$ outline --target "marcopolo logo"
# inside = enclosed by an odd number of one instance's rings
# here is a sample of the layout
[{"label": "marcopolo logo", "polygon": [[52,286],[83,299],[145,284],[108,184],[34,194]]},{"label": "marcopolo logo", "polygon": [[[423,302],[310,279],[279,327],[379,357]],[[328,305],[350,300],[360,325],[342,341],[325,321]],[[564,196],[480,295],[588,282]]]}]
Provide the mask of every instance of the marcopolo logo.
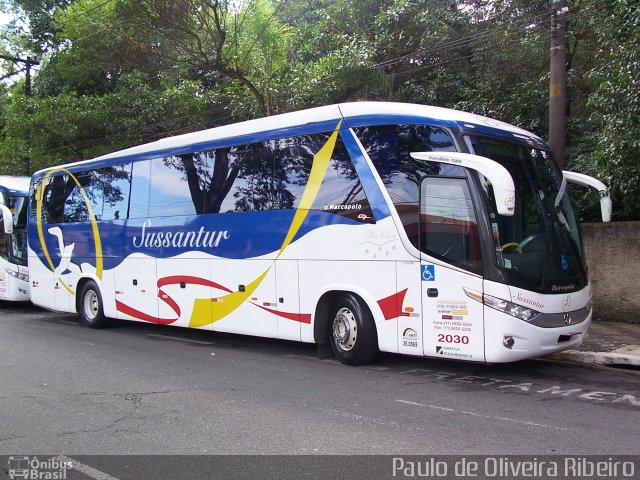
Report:
[{"label": "marcopolo logo", "polygon": [[73,466],[71,461],[64,460],[58,457],[50,457],[45,459],[41,459],[37,457],[19,456],[10,456],[8,460],[8,473],[10,479],[41,480],[63,480],[67,479],[67,470],[72,468]]},{"label": "marcopolo logo", "polygon": [[364,207],[360,204],[326,204],[323,206],[323,210],[360,210]]}]

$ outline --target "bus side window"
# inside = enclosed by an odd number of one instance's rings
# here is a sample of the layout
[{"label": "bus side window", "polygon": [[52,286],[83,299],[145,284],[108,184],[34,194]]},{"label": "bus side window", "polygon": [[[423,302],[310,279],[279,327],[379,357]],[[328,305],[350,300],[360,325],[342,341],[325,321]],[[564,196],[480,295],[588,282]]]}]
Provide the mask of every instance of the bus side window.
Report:
[{"label": "bus side window", "polygon": [[329,139],[327,134],[316,134],[297,137],[291,137],[275,140],[274,156],[275,170],[274,180],[278,198],[278,207],[282,210],[294,209],[298,207],[308,181],[315,153]]},{"label": "bus side window", "polygon": [[196,167],[192,160],[193,156],[189,154],[180,156],[170,156],[151,160],[150,186],[149,197],[149,217],[195,215],[198,209],[202,210],[203,191],[198,188],[189,189],[189,176],[197,176]]},{"label": "bus side window", "polygon": [[99,172],[100,177],[103,184],[104,198],[102,220],[108,221],[113,220],[125,220],[127,215],[131,185],[131,164],[125,164],[101,169]]},{"label": "bus side window", "polygon": [[342,139],[338,137],[327,171],[315,202],[313,208],[319,210],[326,211],[352,219],[369,223],[374,222],[369,202],[351,159]]},{"label": "bus side window", "polygon": [[233,187],[234,211],[246,212],[251,211],[261,211],[278,209],[279,204],[278,197],[274,189],[273,180],[273,155],[274,141],[265,141],[234,147],[230,150],[239,166],[239,172]]},{"label": "bus side window", "polygon": [[192,173],[191,190],[199,196],[198,188],[202,190],[203,208],[197,212],[210,213],[220,213],[261,211],[273,209],[277,201],[273,188],[273,142],[266,141],[215,149],[192,154],[194,162],[198,162],[197,170]]},{"label": "bus side window", "polygon": [[[276,147],[274,151],[275,163],[275,181],[279,199],[279,208],[284,210],[298,208],[302,196],[306,188],[316,154],[326,143],[330,136],[330,132],[279,139],[275,141]],[[338,136],[330,161],[314,203],[310,208],[318,210],[357,219],[359,214],[365,213],[366,219],[372,219],[370,206],[358,176],[342,139]]]},{"label": "bus side window", "polygon": [[[103,202],[103,184],[100,180],[96,171],[89,171],[85,173],[78,174],[73,178],[68,179],[69,186],[73,188],[66,199],[64,210],[64,218],[65,222],[84,222],[90,219],[88,204],[91,208],[91,212],[96,220],[100,220],[102,216]],[[80,185],[75,182],[77,180]]]},{"label": "bus side window", "polygon": [[136,162],[132,165],[130,198],[127,218],[144,218],[148,216],[148,211],[150,184],[150,160]]},{"label": "bus side window", "polygon": [[68,184],[66,175],[59,175],[51,176],[46,183],[42,186],[42,196],[41,205],[38,206],[36,202],[32,203],[32,208],[40,207],[42,222],[46,224],[63,223],[64,219],[64,205],[67,197],[71,192],[71,188]]},{"label": "bus side window", "polygon": [[217,148],[219,149],[194,154],[204,163],[204,169],[199,178],[199,182],[203,189],[203,211],[206,213],[218,213],[231,212],[236,210],[235,200],[234,199],[244,179],[238,179],[241,173],[240,156],[234,153],[232,154],[229,148]]}]

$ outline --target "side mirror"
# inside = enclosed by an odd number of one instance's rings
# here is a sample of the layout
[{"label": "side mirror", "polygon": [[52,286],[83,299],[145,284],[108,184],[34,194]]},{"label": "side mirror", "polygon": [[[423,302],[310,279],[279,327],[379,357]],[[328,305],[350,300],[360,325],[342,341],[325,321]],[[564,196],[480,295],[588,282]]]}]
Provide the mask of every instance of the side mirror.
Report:
[{"label": "side mirror", "polygon": [[0,205],[0,222],[1,220],[3,225],[2,227],[5,234],[13,234],[13,216],[9,208],[5,205]]},{"label": "side mirror", "polygon": [[586,187],[591,187],[597,190],[600,195],[600,203],[602,219],[603,222],[611,222],[612,205],[612,201],[610,197],[610,189],[602,182],[593,177],[583,174],[574,172],[564,171],[562,172],[567,181],[573,183]]},{"label": "side mirror", "polygon": [[497,211],[500,215],[509,216],[513,216],[515,207],[515,188],[513,179],[507,169],[495,161],[485,157],[470,154],[455,152],[412,152],[410,155],[415,159],[434,162],[451,164],[475,170],[485,176],[492,184],[496,202]]}]

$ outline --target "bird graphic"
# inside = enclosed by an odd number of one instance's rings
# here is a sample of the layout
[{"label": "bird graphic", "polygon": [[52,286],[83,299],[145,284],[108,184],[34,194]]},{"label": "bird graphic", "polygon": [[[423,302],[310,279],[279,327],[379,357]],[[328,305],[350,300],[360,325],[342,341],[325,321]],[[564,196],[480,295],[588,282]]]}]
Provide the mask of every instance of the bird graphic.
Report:
[{"label": "bird graphic", "polygon": [[65,275],[73,271],[77,273],[81,272],[81,268],[71,262],[72,253],[76,243],[72,243],[65,245],[62,231],[60,227],[49,227],[48,232],[57,238],[61,258],[59,264],[55,269],[54,273],[58,276]]}]

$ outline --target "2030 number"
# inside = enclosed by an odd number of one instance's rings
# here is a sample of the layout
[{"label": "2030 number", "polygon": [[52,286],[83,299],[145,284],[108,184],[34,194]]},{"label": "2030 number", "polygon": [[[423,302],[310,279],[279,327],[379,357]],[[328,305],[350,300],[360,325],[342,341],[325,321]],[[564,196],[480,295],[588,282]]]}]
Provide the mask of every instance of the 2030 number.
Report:
[{"label": "2030 number", "polygon": [[469,337],[465,335],[462,336],[458,335],[442,334],[438,334],[438,342],[450,343],[461,344],[465,344],[465,345],[469,343]]}]

